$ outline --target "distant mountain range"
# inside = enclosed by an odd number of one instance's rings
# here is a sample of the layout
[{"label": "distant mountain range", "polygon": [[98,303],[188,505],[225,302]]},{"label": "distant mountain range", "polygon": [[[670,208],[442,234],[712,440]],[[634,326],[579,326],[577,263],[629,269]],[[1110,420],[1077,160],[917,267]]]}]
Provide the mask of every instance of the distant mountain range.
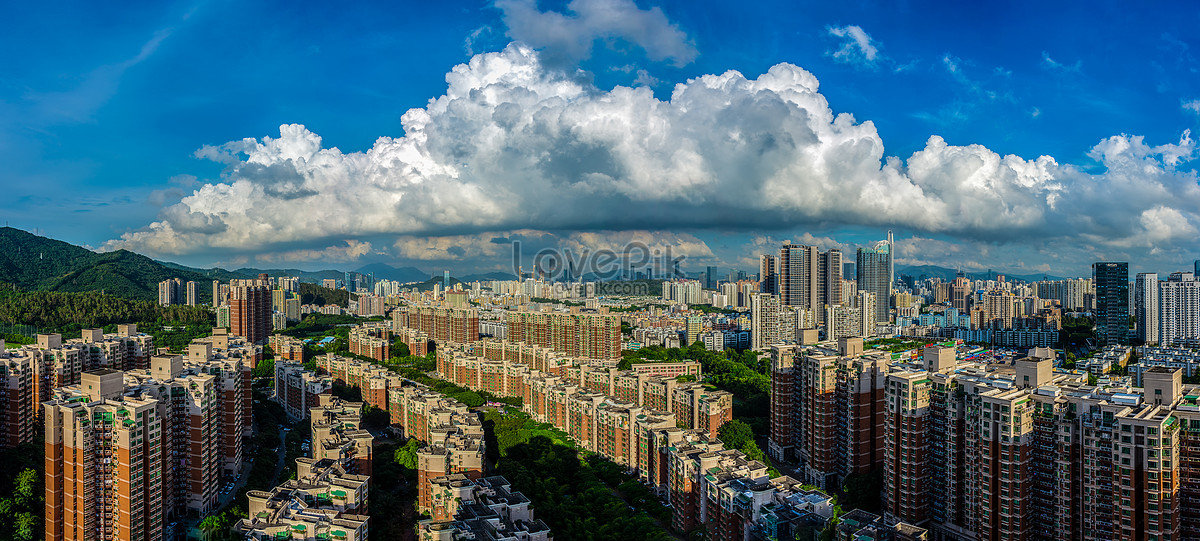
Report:
[{"label": "distant mountain range", "polygon": [[[270,269],[240,268],[232,271],[218,268],[199,269],[168,262],[160,262],[127,250],[99,253],[61,241],[35,235],[17,228],[3,227],[0,231],[0,282],[12,283],[25,290],[62,291],[100,291],[119,296],[138,299],[156,299],[158,282],[176,277],[186,281],[206,282],[255,277],[262,272],[272,276],[299,276],[302,282],[319,283],[323,279],[345,279],[345,272],[338,270],[305,271],[298,269]],[[376,280],[393,280],[401,282],[420,282],[426,287],[430,287],[442,277],[414,267],[395,267],[382,263],[373,263],[356,268],[354,272],[373,275]],[[938,277],[951,281],[958,272],[953,269],[930,265],[897,267],[896,274],[915,277]],[[996,271],[965,273],[971,279],[989,279],[1000,273],[1013,280],[1033,281],[1063,279],[1057,276],[1038,274],[1018,274]],[[515,275],[503,272],[487,272],[454,277],[454,281],[513,280]],[[211,287],[201,284],[197,291],[200,303],[211,302]]]},{"label": "distant mountain range", "polygon": [[[233,271],[219,268],[200,269],[169,262],[161,262],[127,250],[99,253],[65,242],[40,236],[16,228],[4,227],[0,229],[0,282],[12,283],[25,290],[77,292],[82,291],[101,291],[118,296],[137,299],[157,299],[158,282],[176,277],[186,281],[205,282],[196,289],[200,303],[211,302],[211,287],[207,284],[214,280],[227,281],[232,279],[253,278],[264,272],[271,276],[298,276],[302,282],[319,283],[324,279],[345,280],[345,271],[337,270],[306,271],[298,269],[272,269],[240,268]],[[354,272],[373,275],[376,280],[393,280],[401,282],[427,282],[440,277],[413,267],[395,267],[382,263],[373,263],[356,268]],[[462,277],[465,281],[513,278],[502,273],[487,273]]]},{"label": "distant mountain range", "polygon": [[[139,254],[123,250],[99,253],[64,242],[35,235],[19,229],[5,227],[0,229],[0,281],[11,283],[28,290],[75,292],[84,291],[99,291],[128,298],[157,299],[157,285],[160,281],[172,278],[179,278],[185,281],[209,281],[222,278],[224,271],[214,272],[178,266],[168,266]],[[211,287],[199,287],[198,292],[199,302],[209,302],[211,298]]]},{"label": "distant mountain range", "polygon": [[[921,265],[919,266],[909,266],[897,267],[894,272],[898,275],[907,275],[918,279],[923,276],[929,278],[938,277],[945,281],[953,280],[957,276],[958,270],[932,265]],[[968,272],[963,275],[971,280],[981,280],[994,279],[998,275],[1004,275],[1007,280],[1019,280],[1027,282],[1032,282],[1046,280],[1062,280],[1062,277],[1046,274],[1019,274],[1011,273],[1000,270],[993,270],[989,272]]]}]

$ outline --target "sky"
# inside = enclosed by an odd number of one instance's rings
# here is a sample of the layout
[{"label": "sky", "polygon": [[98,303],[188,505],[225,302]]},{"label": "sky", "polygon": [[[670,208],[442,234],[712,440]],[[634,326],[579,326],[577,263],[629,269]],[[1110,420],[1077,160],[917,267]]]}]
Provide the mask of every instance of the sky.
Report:
[{"label": "sky", "polygon": [[755,269],[759,253],[775,252],[783,240],[848,251],[896,232],[896,264],[1083,277],[1097,259],[1131,261],[1131,272],[1184,270],[1200,257],[1200,190],[1195,130],[1200,124],[1200,5],[1171,1],[1134,11],[1127,2],[985,4],[972,2],[650,2],[645,0],[497,1],[486,2],[133,2],[116,9],[97,3],[13,4],[0,23],[0,131],[0,213],[7,224],[99,250],[125,249],[193,266],[350,269],[373,262],[459,273],[510,270],[516,245],[526,258],[541,249],[579,253],[636,244],[684,258],[685,268]]}]

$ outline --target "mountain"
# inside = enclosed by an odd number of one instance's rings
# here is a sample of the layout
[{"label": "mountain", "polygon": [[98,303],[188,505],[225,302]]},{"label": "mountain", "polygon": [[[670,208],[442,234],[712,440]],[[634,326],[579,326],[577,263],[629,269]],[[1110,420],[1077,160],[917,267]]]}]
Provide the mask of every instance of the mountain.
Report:
[{"label": "mountain", "polygon": [[375,280],[391,280],[399,282],[418,282],[428,280],[432,275],[429,273],[413,267],[402,267],[398,268],[384,263],[372,263],[358,268],[354,272],[373,275]]},{"label": "mountain", "polygon": [[[938,277],[945,281],[952,281],[957,275],[958,270],[932,265],[921,265],[919,266],[909,266],[897,267],[895,271],[897,275],[907,275],[916,278],[923,276],[929,278]],[[964,274],[968,279],[979,280],[993,279],[998,275],[1004,275],[1007,280],[1019,280],[1027,282],[1032,282],[1044,280],[1062,280],[1062,277],[1044,274],[1034,274],[1022,275],[1001,271],[993,270],[989,272],[969,272]]]},{"label": "mountain", "polygon": [[271,277],[286,276],[299,277],[301,282],[318,283],[324,279],[344,280],[346,272],[337,270],[304,271],[299,269],[268,269],[240,268],[232,272],[252,277],[256,277],[260,274],[264,273]]},{"label": "mountain", "polygon": [[86,291],[100,291],[124,297],[140,299],[157,299],[157,283],[163,280],[174,278],[199,282],[197,291],[200,303],[211,301],[211,277],[202,271],[176,265],[168,266],[136,253],[123,250],[113,252],[99,253],[61,241],[35,235],[19,229],[5,227],[0,229],[0,281],[14,284],[23,289],[32,290],[73,292]]},{"label": "mountain", "polygon": [[515,280],[516,278],[515,274],[495,271],[491,271],[493,272],[470,274],[459,278],[464,282],[484,281],[501,280]]}]

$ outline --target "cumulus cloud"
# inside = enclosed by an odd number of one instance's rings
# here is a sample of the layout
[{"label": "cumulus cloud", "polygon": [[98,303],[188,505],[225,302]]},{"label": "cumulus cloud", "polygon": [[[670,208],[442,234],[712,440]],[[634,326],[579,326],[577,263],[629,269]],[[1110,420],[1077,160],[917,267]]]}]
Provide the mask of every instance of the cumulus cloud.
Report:
[{"label": "cumulus cloud", "polygon": [[[366,152],[347,152],[323,146],[320,136],[300,125],[281,125],[279,137],[250,138],[202,149],[196,154],[228,165],[219,182],[204,184],[161,212],[158,220],[105,245],[162,254],[184,254],[215,250],[249,252],[318,239],[443,237],[501,231],[725,230],[774,231],[828,224],[889,227],[983,241],[1086,239],[1095,243],[1177,242],[1154,233],[1166,224],[1195,226],[1200,206],[1196,172],[1182,167],[1195,157],[1195,145],[1188,132],[1176,143],[1152,146],[1138,136],[1120,135],[1103,140],[1088,153],[1104,170],[1095,174],[1046,156],[1029,159],[997,153],[980,145],[953,145],[936,135],[907,159],[888,156],[873,123],[831,110],[814,75],[792,64],[778,64],[754,79],[735,71],[699,77],[677,85],[668,100],[658,100],[648,88],[599,89],[545,65],[530,47],[514,43],[503,51],[478,55],[449,72],[447,93],[402,116],[404,137],[382,137]],[[398,246],[398,252],[420,254],[419,245]],[[449,255],[440,240],[432,251]]]},{"label": "cumulus cloud", "polygon": [[867,65],[873,65],[879,56],[877,44],[861,27],[853,25],[838,27],[827,27],[828,33],[842,40],[842,44],[840,48],[829,53],[836,61],[847,63]]},{"label": "cumulus cloud", "polygon": [[344,240],[345,245],[333,245],[320,250],[312,249],[305,249],[258,254],[254,258],[261,262],[293,262],[316,261],[332,261],[343,262],[359,260],[373,251],[371,243],[352,239]]},{"label": "cumulus cloud", "polygon": [[590,57],[594,41],[602,39],[620,39],[641,47],[650,59],[658,61],[669,60],[679,67],[688,64],[699,54],[687,35],[674,24],[670,22],[659,7],[642,10],[631,0],[573,0],[567,4],[566,12],[542,11],[538,9],[536,0],[499,0],[494,4],[502,11],[508,37],[544,51],[550,64],[572,63]]},{"label": "cumulus cloud", "polygon": [[1185,101],[1180,105],[1186,110],[1192,111],[1193,113],[1200,114],[1200,99],[1193,99],[1195,100]]}]

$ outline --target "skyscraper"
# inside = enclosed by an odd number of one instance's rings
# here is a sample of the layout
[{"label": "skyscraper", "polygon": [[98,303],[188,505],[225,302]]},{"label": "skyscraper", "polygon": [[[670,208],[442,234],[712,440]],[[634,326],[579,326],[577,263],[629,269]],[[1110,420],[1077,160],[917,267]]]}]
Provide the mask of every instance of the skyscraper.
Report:
[{"label": "skyscraper", "polygon": [[268,280],[233,280],[230,284],[229,302],[230,310],[230,334],[243,337],[251,343],[256,343],[266,340],[272,329],[271,312],[271,292]]},{"label": "skyscraper", "polygon": [[1159,283],[1158,314],[1158,343],[1163,346],[1180,346],[1200,340],[1200,284],[1192,273],[1178,272],[1170,274],[1166,281]]},{"label": "skyscraper", "polygon": [[1137,338],[1143,344],[1154,344],[1158,342],[1159,304],[1159,287],[1157,273],[1138,273],[1135,279],[1134,298],[1134,307],[1137,329]]},{"label": "skyscraper", "polygon": [[706,266],[706,283],[705,287],[709,289],[716,289],[718,282],[717,271],[716,267],[712,266]]},{"label": "skyscraper", "polygon": [[158,296],[160,305],[165,306],[179,304],[183,301],[184,289],[182,280],[177,278],[161,281],[158,286]]},{"label": "skyscraper", "polygon": [[875,242],[870,248],[858,248],[857,253],[856,269],[857,275],[857,287],[859,292],[869,292],[875,294],[876,304],[876,322],[887,323],[889,320],[889,311],[891,295],[891,276],[892,268],[891,245],[889,240]]},{"label": "skyscraper", "polygon": [[1128,262],[1095,262],[1093,266],[1093,280],[1096,290],[1096,336],[1102,345],[1124,344],[1128,342],[1129,304],[1128,306]]},{"label": "skyscraper", "polygon": [[188,281],[186,284],[186,304],[190,306],[194,306],[198,304],[198,298],[197,286],[196,282],[192,281]]},{"label": "skyscraper", "polygon": [[442,285],[444,290],[448,291],[451,287],[450,272],[449,270],[444,270],[443,273]]},{"label": "skyscraper", "polygon": [[778,267],[779,271],[778,284],[780,303],[786,306],[797,306],[812,311],[818,307],[820,296],[818,289],[819,261],[819,253],[816,247],[800,245],[795,245],[785,242],[780,251]]},{"label": "skyscraper", "polygon": [[765,254],[760,256],[759,283],[759,291],[763,293],[774,294],[778,294],[777,283],[777,266],[775,256]]},{"label": "skyscraper", "polygon": [[162,538],[164,460],[161,456],[159,402],[152,398],[123,396],[123,374],[119,371],[106,369],[82,375],[86,400],[52,401],[45,405],[46,490],[45,539],[108,539],[153,541]]},{"label": "skyscraper", "polygon": [[832,249],[820,254],[818,285],[818,290],[820,297],[818,313],[824,313],[823,306],[828,305],[834,305],[841,304],[843,295],[842,289],[843,275],[843,256],[841,250]]}]

